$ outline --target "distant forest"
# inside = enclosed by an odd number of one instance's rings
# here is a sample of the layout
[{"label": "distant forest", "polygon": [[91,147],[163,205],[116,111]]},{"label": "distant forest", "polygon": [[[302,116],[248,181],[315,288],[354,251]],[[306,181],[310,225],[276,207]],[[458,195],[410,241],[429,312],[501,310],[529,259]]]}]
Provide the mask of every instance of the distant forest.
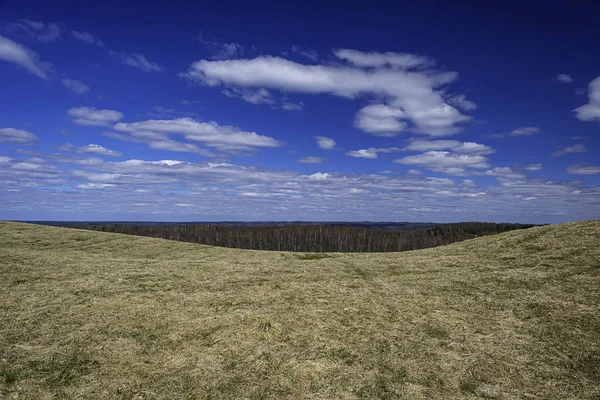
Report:
[{"label": "distant forest", "polygon": [[434,247],[486,235],[496,234],[513,230],[530,228],[536,225],[528,224],[493,223],[475,222],[464,222],[434,225],[430,227],[393,230],[346,226],[339,224],[319,224],[236,226],[221,224],[131,224],[101,223],[69,224],[77,228],[144,236],[216,246],[247,249],[304,252],[390,252],[414,250]]}]

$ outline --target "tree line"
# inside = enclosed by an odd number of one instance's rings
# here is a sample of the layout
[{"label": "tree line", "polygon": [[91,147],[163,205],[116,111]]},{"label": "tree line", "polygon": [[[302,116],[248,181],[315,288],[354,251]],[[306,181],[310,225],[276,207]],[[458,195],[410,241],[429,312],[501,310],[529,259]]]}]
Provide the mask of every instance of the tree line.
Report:
[{"label": "tree line", "polygon": [[98,224],[87,224],[78,226],[78,228],[158,238],[225,247],[248,249],[305,252],[389,252],[415,250],[448,244],[480,236],[500,233],[517,229],[523,229],[536,226],[529,224],[494,223],[476,222],[464,222],[437,225],[431,228],[422,228],[396,231],[335,225],[313,225],[257,226],[242,227],[219,224],[162,224],[158,225]]}]

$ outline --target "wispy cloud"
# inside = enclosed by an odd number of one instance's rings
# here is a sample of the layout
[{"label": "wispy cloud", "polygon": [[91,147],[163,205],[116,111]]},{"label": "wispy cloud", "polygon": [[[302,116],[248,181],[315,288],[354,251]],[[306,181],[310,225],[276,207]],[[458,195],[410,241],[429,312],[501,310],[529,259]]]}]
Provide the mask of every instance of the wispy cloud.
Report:
[{"label": "wispy cloud", "polygon": [[468,175],[472,173],[471,169],[486,169],[491,167],[486,157],[479,155],[461,154],[445,151],[429,151],[422,154],[410,156],[395,160],[396,163],[413,166],[419,166],[426,169],[451,175],[462,176]]},{"label": "wispy cloud", "polygon": [[86,85],[80,81],[66,78],[65,78],[61,80],[61,83],[66,87],[75,93],[79,94],[83,94],[88,92],[90,90],[89,86]]},{"label": "wispy cloud", "polygon": [[71,30],[71,35],[77,40],[79,41],[90,45],[94,45],[100,47],[105,47],[105,44],[98,37],[93,34],[88,32],[72,31]]},{"label": "wispy cloud", "polygon": [[170,134],[180,135],[190,142],[201,143],[208,147],[227,152],[252,151],[262,148],[281,147],[283,143],[271,137],[260,135],[254,132],[248,132],[232,126],[222,126],[213,121],[209,122],[200,122],[188,117],[168,120],[149,120],[131,123],[119,123],[115,125],[114,130],[122,132],[126,132],[135,138],[145,139],[150,143],[154,143],[155,147],[158,143],[172,143],[168,136]]},{"label": "wispy cloud", "polygon": [[404,151],[423,151],[450,150],[460,154],[483,155],[488,155],[493,153],[496,151],[489,146],[473,142],[462,142],[454,140],[424,140],[419,139],[409,142],[411,143],[402,149]]},{"label": "wispy cloud", "polygon": [[123,114],[115,110],[103,109],[99,109],[92,107],[78,107],[76,108],[72,108],[67,111],[68,115],[73,118],[73,122],[80,125],[97,126],[110,126],[123,118]]},{"label": "wispy cloud", "polygon": [[494,138],[503,138],[507,137],[526,136],[530,136],[535,135],[541,132],[541,129],[537,127],[533,127],[520,127],[513,130],[509,132],[489,135],[487,136]]},{"label": "wispy cloud", "polygon": [[543,165],[541,164],[531,164],[524,167],[525,170],[530,171],[537,171],[542,169],[543,167]]},{"label": "wispy cloud", "polygon": [[304,49],[299,46],[295,45],[292,45],[291,51],[295,53],[303,56],[313,61],[314,62],[316,62],[320,59],[317,51]]},{"label": "wispy cloud", "polygon": [[126,52],[117,53],[111,50],[111,54],[118,56],[121,62],[126,65],[130,66],[143,71],[147,73],[151,73],[156,72],[156,73],[163,72],[164,68],[158,65],[157,63],[147,60],[145,56],[139,53],[124,53]]},{"label": "wispy cloud", "polygon": [[51,42],[60,39],[62,32],[61,24],[58,22],[48,23],[48,24],[38,21],[34,21],[26,19],[20,19],[16,22],[7,24],[7,29],[8,31],[25,33],[28,37],[41,42]]},{"label": "wispy cloud", "polygon": [[320,164],[324,162],[325,160],[324,158],[309,156],[307,157],[305,157],[298,160],[299,163],[318,164]]},{"label": "wispy cloud", "polygon": [[584,163],[580,163],[580,164],[573,165],[568,167],[566,171],[569,174],[574,174],[589,175],[600,174],[600,166],[592,166],[588,164]]},{"label": "wispy cloud", "polygon": [[553,78],[554,81],[561,83],[572,83],[573,81],[572,77],[570,75],[566,74],[560,74]]},{"label": "wispy cloud", "polygon": [[52,69],[52,64],[41,62],[39,59],[38,54],[19,44],[7,38],[0,36],[0,60],[4,60],[15,64],[24,68],[31,73],[42,79],[49,80],[48,73]]},{"label": "wispy cloud", "polygon": [[214,39],[209,39],[203,32],[199,32],[197,38],[198,42],[208,48],[213,52],[212,59],[215,60],[225,60],[238,57],[243,56],[244,52],[244,46],[236,42],[231,42],[229,43]]},{"label": "wispy cloud", "polygon": [[577,144],[572,146],[566,147],[562,149],[551,154],[551,155],[556,157],[565,155],[566,154],[587,152],[587,148],[582,144]]}]

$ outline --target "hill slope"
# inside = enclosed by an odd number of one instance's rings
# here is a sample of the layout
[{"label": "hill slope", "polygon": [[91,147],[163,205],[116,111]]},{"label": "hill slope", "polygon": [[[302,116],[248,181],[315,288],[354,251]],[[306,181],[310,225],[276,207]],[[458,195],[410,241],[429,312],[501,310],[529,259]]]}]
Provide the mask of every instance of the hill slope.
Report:
[{"label": "hill slope", "polygon": [[227,249],[141,237],[14,223],[0,223],[0,398],[102,398],[106,399],[247,398],[399,398],[598,399],[600,388],[600,220],[541,227],[471,240],[448,246],[405,253],[349,254],[304,254]]}]

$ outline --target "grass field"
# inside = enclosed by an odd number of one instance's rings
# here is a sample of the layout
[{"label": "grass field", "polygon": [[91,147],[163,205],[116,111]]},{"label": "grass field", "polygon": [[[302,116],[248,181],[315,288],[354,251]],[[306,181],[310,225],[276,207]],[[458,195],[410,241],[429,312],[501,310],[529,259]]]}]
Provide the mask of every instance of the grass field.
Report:
[{"label": "grass field", "polygon": [[600,220],[532,228],[415,252],[364,254],[304,254],[227,249],[141,237],[14,223],[0,223],[0,399],[51,399],[74,398],[125,399],[349,399],[361,398],[418,399],[600,399]]}]

